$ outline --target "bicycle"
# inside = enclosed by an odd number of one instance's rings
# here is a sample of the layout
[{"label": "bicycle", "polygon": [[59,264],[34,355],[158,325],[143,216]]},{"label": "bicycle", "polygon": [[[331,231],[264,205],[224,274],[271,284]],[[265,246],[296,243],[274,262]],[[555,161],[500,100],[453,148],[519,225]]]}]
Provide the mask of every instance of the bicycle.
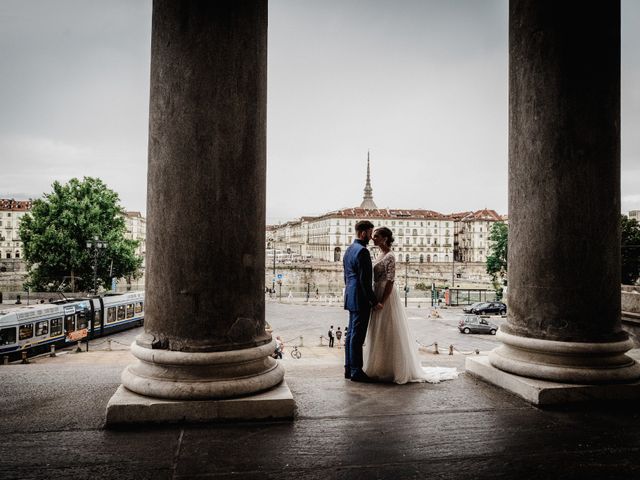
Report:
[{"label": "bicycle", "polygon": [[297,346],[293,346],[291,352],[291,356],[295,359],[300,359],[302,355]]}]

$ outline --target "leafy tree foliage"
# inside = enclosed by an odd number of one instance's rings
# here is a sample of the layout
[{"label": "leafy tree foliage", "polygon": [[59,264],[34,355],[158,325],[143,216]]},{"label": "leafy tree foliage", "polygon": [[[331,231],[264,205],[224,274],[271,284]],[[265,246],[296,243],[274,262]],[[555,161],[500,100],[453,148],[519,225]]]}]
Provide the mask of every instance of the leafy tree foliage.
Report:
[{"label": "leafy tree foliage", "polygon": [[621,217],[621,271],[622,269],[621,282],[624,284],[634,284],[640,276],[640,224],[634,219],[630,219],[622,214]]},{"label": "leafy tree foliage", "polygon": [[507,273],[508,236],[508,226],[503,222],[495,222],[491,228],[489,236],[490,243],[489,254],[487,257],[487,272],[491,275],[493,284],[499,297],[501,297],[502,289],[501,281],[506,277]]},{"label": "leafy tree foliage", "polygon": [[24,245],[24,257],[30,270],[29,277],[25,285],[39,291],[54,291],[61,287],[66,290],[92,290],[93,284],[94,249],[87,249],[87,242],[98,238],[108,246],[98,252],[97,273],[99,285],[108,285],[110,281],[110,269],[113,277],[137,276],[143,260],[134,253],[139,242],[125,238],[124,211],[120,205],[118,195],[97,178],[86,177],[81,180],[74,178],[64,185],[56,181],[52,186],[53,191],[34,201],[31,212],[23,217],[20,226],[20,235]]}]

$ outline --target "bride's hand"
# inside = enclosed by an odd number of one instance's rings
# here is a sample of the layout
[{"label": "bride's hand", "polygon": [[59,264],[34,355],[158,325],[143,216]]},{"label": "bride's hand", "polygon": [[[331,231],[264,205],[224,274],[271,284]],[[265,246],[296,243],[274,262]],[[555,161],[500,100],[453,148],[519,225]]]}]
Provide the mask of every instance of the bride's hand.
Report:
[{"label": "bride's hand", "polygon": [[380,302],[374,306],[374,310],[381,310],[383,308],[384,304]]}]

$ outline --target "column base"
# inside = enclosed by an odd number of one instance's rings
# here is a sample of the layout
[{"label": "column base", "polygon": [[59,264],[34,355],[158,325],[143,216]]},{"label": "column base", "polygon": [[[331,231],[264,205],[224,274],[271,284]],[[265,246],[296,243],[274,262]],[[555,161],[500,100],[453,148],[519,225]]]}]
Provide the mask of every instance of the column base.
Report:
[{"label": "column base", "polygon": [[487,382],[512,393],[535,405],[542,406],[560,405],[575,403],[621,400],[640,400],[640,380],[632,383],[603,384],[589,385],[569,383],[562,383],[536,379],[521,376],[506,372],[495,367],[491,363],[488,356],[475,356],[466,358],[465,368],[467,372]]},{"label": "column base", "polygon": [[489,353],[489,358],[491,365],[503,371],[520,376],[561,383],[596,384],[630,383],[640,380],[640,364],[625,354],[634,346],[629,339],[613,342],[596,343],[555,341],[517,336],[498,330],[496,338],[504,343]]},{"label": "column base", "polygon": [[282,382],[284,377],[284,367],[270,356],[275,351],[275,341],[256,347],[230,351],[197,353],[145,348],[134,342],[131,346],[131,353],[139,360],[127,367],[122,374],[122,384],[129,390],[145,397],[172,400],[208,400],[240,397],[268,390]]},{"label": "column base", "polygon": [[106,411],[106,427],[121,425],[149,423],[204,422],[217,422],[239,420],[292,419],[294,415],[295,405],[292,394],[286,382],[282,381],[279,385],[267,391],[257,394],[240,398],[217,400],[169,400],[147,397],[132,392],[121,385],[108,403]]}]

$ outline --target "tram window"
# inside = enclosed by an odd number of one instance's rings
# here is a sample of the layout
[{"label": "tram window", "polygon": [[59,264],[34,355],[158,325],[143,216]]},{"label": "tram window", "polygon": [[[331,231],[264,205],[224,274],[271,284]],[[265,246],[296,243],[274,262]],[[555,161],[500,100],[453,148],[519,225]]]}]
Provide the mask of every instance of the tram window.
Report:
[{"label": "tram window", "polygon": [[117,308],[117,318],[118,320],[122,320],[125,319],[125,306],[123,305],[119,305]]},{"label": "tram window", "polygon": [[77,329],[79,330],[84,329],[88,327],[87,314],[87,312],[83,311],[77,313]]},{"label": "tram window", "polygon": [[62,334],[62,318],[55,318],[50,321],[50,335],[52,336],[56,336]]},{"label": "tram window", "polygon": [[68,332],[72,332],[76,330],[76,318],[75,314],[73,315],[69,315],[65,316],[65,331]]},{"label": "tram window", "polygon": [[135,305],[135,313],[141,313],[143,310],[143,303],[141,302],[137,302]]},{"label": "tram window", "polygon": [[109,307],[107,310],[107,323],[111,323],[115,322],[116,318],[116,311],[115,307]]},{"label": "tram window", "polygon": [[98,328],[101,326],[102,322],[102,310],[95,310],[95,314],[93,322],[94,328]]},{"label": "tram window", "polygon": [[13,327],[8,328],[0,329],[0,345],[5,345],[12,344],[16,343],[16,329],[17,328]]},{"label": "tram window", "polygon": [[32,322],[29,324],[20,325],[19,328],[19,340],[24,340],[33,337],[33,331],[34,331]]},{"label": "tram window", "polygon": [[132,318],[134,315],[134,305],[132,304],[128,304],[126,307],[126,317],[128,318]]},{"label": "tram window", "polygon": [[48,333],[48,322],[46,321],[36,322],[36,327],[35,331],[36,331],[35,335],[38,336],[47,335]]}]

